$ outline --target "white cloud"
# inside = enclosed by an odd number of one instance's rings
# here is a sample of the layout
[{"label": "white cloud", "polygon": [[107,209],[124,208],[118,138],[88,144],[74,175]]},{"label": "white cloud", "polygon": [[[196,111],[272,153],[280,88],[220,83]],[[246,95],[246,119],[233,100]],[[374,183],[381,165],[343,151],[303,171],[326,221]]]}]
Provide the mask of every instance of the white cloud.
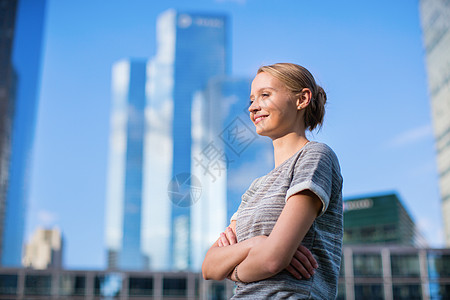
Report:
[{"label": "white cloud", "polygon": [[388,140],[387,147],[390,148],[399,148],[407,146],[416,143],[425,139],[433,136],[433,132],[431,124],[428,124],[408,130],[398,135],[389,141]]},{"label": "white cloud", "polygon": [[59,217],[56,213],[49,211],[45,210],[41,210],[37,212],[38,225],[45,227],[49,227],[55,225],[59,219]]}]

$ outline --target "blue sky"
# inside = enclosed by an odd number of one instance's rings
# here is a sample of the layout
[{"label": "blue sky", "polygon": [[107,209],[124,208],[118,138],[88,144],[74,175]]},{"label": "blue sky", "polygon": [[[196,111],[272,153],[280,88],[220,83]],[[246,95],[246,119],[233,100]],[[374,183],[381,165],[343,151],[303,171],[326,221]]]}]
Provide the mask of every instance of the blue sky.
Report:
[{"label": "blue sky", "polygon": [[104,240],[104,223],[111,89],[111,68],[113,63],[125,57],[149,58],[156,53],[156,16],[169,8],[190,12],[227,13],[230,17],[230,42],[231,74],[251,78],[260,65],[277,62],[294,62],[309,68],[328,94],[328,104],[324,128],[320,132],[310,135],[311,139],[328,143],[338,155],[344,177],[344,196],[396,191],[432,246],[442,246],[442,227],[436,163],[419,15],[418,2],[409,0],[331,1],[207,0],[191,1],[49,0],[43,56],[40,101],[37,122],[35,146],[31,171],[27,237],[39,226],[57,226],[62,229],[65,239],[65,265],[69,268],[103,268],[106,264]]}]

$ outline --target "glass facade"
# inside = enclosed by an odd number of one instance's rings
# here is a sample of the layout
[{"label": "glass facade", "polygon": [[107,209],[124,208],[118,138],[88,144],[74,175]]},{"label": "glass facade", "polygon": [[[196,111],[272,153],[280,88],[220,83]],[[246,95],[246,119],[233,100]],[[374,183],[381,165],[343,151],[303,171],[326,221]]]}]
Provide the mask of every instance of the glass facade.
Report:
[{"label": "glass facade", "polygon": [[394,299],[403,300],[418,300],[422,299],[422,289],[420,284],[393,284],[393,297]]},{"label": "glass facade", "polygon": [[387,194],[353,198],[347,198],[344,202],[344,242],[346,245],[369,244],[389,244],[418,246],[425,246],[424,240],[410,215],[402,204],[398,196],[392,193]]},{"label": "glass facade", "polygon": [[[226,60],[227,48],[227,42],[226,17],[219,15],[214,16],[197,14],[177,13],[174,19],[176,33],[173,76],[173,125],[172,129],[173,143],[173,151],[172,174],[173,178],[179,174],[191,172],[191,149],[192,145],[191,130],[191,122],[192,104],[195,93],[204,89],[208,81],[215,76],[225,75],[227,64]],[[192,253],[191,206],[183,207],[172,204],[171,209],[171,237],[169,251],[172,255],[171,260],[172,264],[171,268],[178,269],[185,269],[192,268]],[[187,245],[180,245],[185,247],[177,248],[177,243],[187,231]],[[177,228],[175,224],[183,224],[184,228]],[[187,221],[178,222],[179,219]],[[187,185],[192,185],[188,180]]]},{"label": "glass facade", "polygon": [[420,270],[419,259],[417,254],[407,254],[409,255],[401,254],[392,254],[390,259],[391,261],[391,273],[393,277],[420,277]]},{"label": "glass facade", "polygon": [[383,284],[355,284],[355,299],[376,300],[381,300],[385,299],[384,296]]},{"label": "glass facade", "polygon": [[[201,203],[208,184],[194,175],[195,169],[193,149],[196,147],[193,142],[195,131],[193,123],[197,113],[193,108],[194,98],[206,88],[207,84],[213,77],[225,75],[227,66],[227,17],[220,15],[192,14],[168,10],[158,18],[157,27],[158,50],[148,65],[148,104],[146,112],[147,130],[145,145],[144,169],[143,246],[150,259],[152,268],[159,270],[175,270],[199,269],[201,265],[200,256],[204,255],[204,244],[201,240],[210,240],[210,236],[207,232],[218,228],[217,223],[223,229],[226,223],[225,202],[220,200],[225,197],[226,192],[223,187],[216,190],[218,197],[216,212],[213,216],[207,214],[204,209],[207,204]],[[224,185],[217,182],[217,187]],[[156,243],[161,247],[153,247]],[[222,214],[217,214],[223,208]],[[208,217],[214,222],[209,222]]]},{"label": "glass facade", "polygon": [[0,295],[14,295],[17,293],[18,277],[17,275],[4,274],[0,274]]},{"label": "glass facade", "polygon": [[34,274],[32,275],[27,275],[25,278],[25,295],[51,295],[51,291],[52,279],[50,275],[40,275]]},{"label": "glass facade", "polygon": [[143,60],[123,60],[113,65],[113,97],[111,125],[110,154],[107,203],[107,243],[109,254],[110,268],[129,269],[148,269],[148,262],[143,254],[141,242],[142,192],[143,162],[146,96],[145,91],[147,62]]},{"label": "glass facade", "polygon": [[382,263],[381,254],[377,253],[371,254],[362,253],[358,253],[353,255],[353,265],[354,271],[353,269],[354,276],[361,277],[382,277],[383,273],[382,272]]},{"label": "glass facade", "polygon": [[[51,269],[38,271],[30,269],[1,268],[0,273],[0,299],[83,299],[185,299],[230,299],[235,289],[235,284],[227,280],[221,281],[204,281],[200,272],[185,272],[115,271],[75,271]],[[343,246],[345,259],[342,267],[347,271],[339,276],[337,299],[355,300],[362,299],[437,299],[441,300],[450,298],[450,276],[447,265],[450,255],[450,249],[421,249],[412,247],[384,246]],[[368,271],[367,268],[375,268],[376,272]],[[419,266],[417,275],[417,263]]]},{"label": "glass facade", "polygon": [[[146,78],[145,87],[136,79],[132,79],[130,63],[117,63],[113,69],[113,88],[114,104],[112,122],[107,221],[108,267],[122,269],[139,266],[138,243],[147,265],[153,270],[199,270],[205,253],[221,231],[228,225],[229,219],[239,206],[241,197],[253,179],[266,173],[272,168],[273,155],[270,141],[259,139],[249,118],[247,108],[250,89],[250,80],[227,77],[227,18],[221,15],[193,14],[169,10],[160,15],[157,22],[157,35],[158,47],[156,55],[148,61],[145,73],[140,66],[139,78]],[[139,97],[145,97],[145,107],[139,107],[139,119],[142,108],[144,112],[144,122],[127,127],[128,118],[125,112],[125,104],[131,83],[139,82]],[[134,262],[120,263],[126,246]],[[137,166],[140,161],[143,171],[127,169],[132,164]],[[143,136],[143,140],[129,140],[130,135]],[[130,206],[127,211],[123,198],[128,195]],[[254,164],[258,157],[264,157],[263,163]],[[257,165],[257,168],[248,168],[249,164]],[[140,215],[131,213],[140,210]],[[127,225],[127,212],[130,217]]]},{"label": "glass facade", "polygon": [[60,280],[59,292],[58,294],[62,296],[81,296],[85,295],[86,289],[86,280],[85,276],[80,275],[66,274],[62,276],[61,275]]},{"label": "glass facade", "polygon": [[131,296],[149,296],[153,295],[153,278],[148,278],[144,277],[140,278],[134,277],[130,277],[128,282],[129,294]]},{"label": "glass facade", "polygon": [[14,33],[14,42],[11,57],[15,75],[15,83],[13,117],[11,136],[11,148],[9,161],[8,182],[5,205],[0,204],[0,210],[4,210],[4,218],[1,225],[2,235],[1,265],[10,267],[21,265],[22,252],[26,211],[26,203],[28,195],[28,182],[31,154],[33,145],[37,105],[39,93],[42,44],[44,31],[46,0],[22,0],[17,3],[17,12]]},{"label": "glass facade", "polygon": [[14,72],[12,64],[12,53],[17,4],[17,0],[0,0],[0,18],[3,22],[0,22],[0,262],[1,264],[2,251],[3,231],[5,215],[6,197],[8,184],[10,155],[11,149],[11,141],[14,101]]},{"label": "glass facade", "polygon": [[446,244],[450,246],[450,140],[450,50],[450,22],[448,21],[450,17],[450,2],[446,0],[420,0],[420,7],[421,19],[428,77],[428,84],[437,154],[437,164],[439,175],[439,181],[442,204],[442,210],[444,225],[444,229]]}]

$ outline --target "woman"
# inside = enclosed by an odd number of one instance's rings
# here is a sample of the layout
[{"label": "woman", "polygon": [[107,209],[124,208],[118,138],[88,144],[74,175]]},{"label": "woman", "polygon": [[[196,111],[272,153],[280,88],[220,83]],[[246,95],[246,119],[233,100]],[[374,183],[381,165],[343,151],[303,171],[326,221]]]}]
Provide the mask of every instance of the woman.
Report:
[{"label": "woman", "polygon": [[[219,280],[227,277],[237,283],[237,288],[233,299],[332,299],[336,297],[341,254],[343,233],[342,178],[337,157],[327,145],[306,139],[306,130],[313,130],[322,125],[325,109],[326,95],[323,89],[317,84],[309,71],[298,65],[286,63],[261,67],[252,83],[249,112],[258,134],[272,138],[274,150],[275,168],[266,175],[256,179],[242,197],[242,201],[233,221],[206,254],[202,269],[204,278]],[[313,276],[305,276],[299,281],[301,270],[308,267],[307,261],[299,262],[300,243],[310,251],[318,263],[318,269],[309,271]],[[310,259],[312,265],[316,264],[314,260]]]}]

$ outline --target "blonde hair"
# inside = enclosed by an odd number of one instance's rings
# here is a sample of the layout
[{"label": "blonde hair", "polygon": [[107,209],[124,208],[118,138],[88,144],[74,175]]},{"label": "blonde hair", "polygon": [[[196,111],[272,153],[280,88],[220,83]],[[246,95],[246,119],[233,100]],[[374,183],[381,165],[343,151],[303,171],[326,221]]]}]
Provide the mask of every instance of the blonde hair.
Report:
[{"label": "blonde hair", "polygon": [[279,63],[271,65],[263,66],[258,69],[257,74],[264,72],[269,74],[281,81],[293,94],[297,95],[301,93],[304,88],[310,89],[312,96],[311,100],[308,106],[305,107],[304,122],[305,128],[311,131],[322,126],[325,113],[325,104],[327,99],[326,94],[322,87],[317,84],[312,74],[305,68],[299,65],[291,63]]}]

